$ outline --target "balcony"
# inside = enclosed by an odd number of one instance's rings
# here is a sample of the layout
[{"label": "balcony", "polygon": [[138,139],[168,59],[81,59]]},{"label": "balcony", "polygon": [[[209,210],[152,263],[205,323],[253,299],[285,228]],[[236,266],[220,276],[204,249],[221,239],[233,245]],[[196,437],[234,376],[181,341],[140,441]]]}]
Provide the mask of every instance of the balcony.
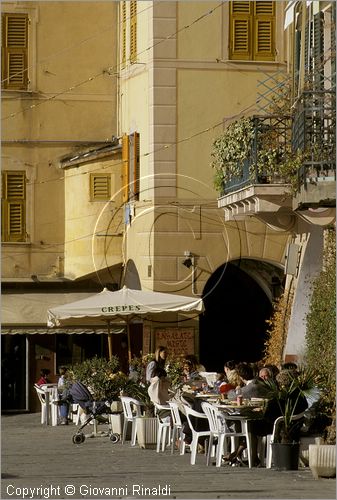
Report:
[{"label": "balcony", "polygon": [[336,144],[335,140],[336,128],[335,109],[336,111],[335,90],[321,90],[317,91],[304,91],[294,106],[292,116],[252,116],[253,135],[247,155],[236,170],[239,174],[225,180],[221,197],[218,200],[218,206],[224,209],[226,221],[254,215],[262,219],[269,225],[277,229],[290,230],[295,222],[295,211],[309,221],[317,224],[320,217],[322,221],[328,220],[323,216],[334,212],[336,193]]},{"label": "balcony", "polygon": [[298,183],[293,202],[293,208],[303,210],[310,208],[335,207],[336,192],[336,111],[335,90],[322,90],[320,91],[304,91],[294,108],[292,135],[292,150],[305,152],[305,158],[298,171]]},{"label": "balcony", "polygon": [[250,147],[247,156],[240,164],[240,175],[234,176],[223,185],[222,195],[218,200],[218,206],[224,209],[225,215],[225,220],[235,220],[253,215],[261,219],[274,229],[289,230],[293,227],[295,220],[292,207],[293,190],[291,176],[293,179],[292,165],[290,161],[292,157],[291,130],[292,120],[290,116],[265,115],[263,116],[253,116],[251,120],[253,131]]}]

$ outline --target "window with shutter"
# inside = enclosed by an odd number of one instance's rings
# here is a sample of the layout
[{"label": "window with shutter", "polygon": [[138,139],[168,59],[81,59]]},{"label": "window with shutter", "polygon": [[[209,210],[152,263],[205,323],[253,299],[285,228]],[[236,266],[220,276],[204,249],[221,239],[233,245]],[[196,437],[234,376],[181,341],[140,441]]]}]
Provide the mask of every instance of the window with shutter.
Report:
[{"label": "window with shutter", "polygon": [[27,90],[28,84],[28,16],[25,14],[16,14],[2,13],[2,87],[6,89]]},{"label": "window with shutter", "polygon": [[122,200],[124,204],[128,201],[129,189],[129,136],[125,134],[122,137]]},{"label": "window with shutter", "polygon": [[267,1],[259,0],[254,2],[244,1],[232,1],[230,5],[229,55],[231,59],[240,60],[274,60],[275,8],[274,1]]},{"label": "window with shutter", "polygon": [[122,46],[121,55],[121,61],[123,65],[126,63],[126,30],[127,32],[126,23],[127,16],[126,11],[126,1],[122,1],[121,4],[121,8],[122,28],[122,32],[121,30],[122,35],[121,46]]},{"label": "window with shutter", "polygon": [[136,132],[129,135],[123,135],[122,140],[122,197],[123,202],[134,201],[139,199],[140,181],[140,148],[139,133]]},{"label": "window with shutter", "polygon": [[26,242],[26,176],[24,171],[4,171],[2,174],[2,242]]},{"label": "window with shutter", "polygon": [[140,158],[139,151],[139,133],[135,132],[129,136],[129,200],[139,200],[139,183],[140,171],[139,162]]},{"label": "window with shutter", "polygon": [[137,1],[133,0],[131,0],[130,3],[130,62],[136,62],[137,58]]},{"label": "window with shutter", "polygon": [[98,201],[109,200],[111,197],[111,176],[106,174],[90,174],[90,193],[91,201]]}]

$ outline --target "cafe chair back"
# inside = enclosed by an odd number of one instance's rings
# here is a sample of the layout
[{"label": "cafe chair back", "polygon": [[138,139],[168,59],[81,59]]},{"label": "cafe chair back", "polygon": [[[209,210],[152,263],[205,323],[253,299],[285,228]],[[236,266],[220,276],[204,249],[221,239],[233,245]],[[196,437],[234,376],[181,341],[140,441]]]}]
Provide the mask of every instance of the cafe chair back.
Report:
[{"label": "cafe chair back", "polygon": [[171,413],[169,405],[162,405],[154,403],[157,420],[158,425],[157,430],[157,443],[156,450],[159,454],[160,451],[165,451],[166,444],[170,444],[171,434],[171,428],[170,415],[163,420],[159,415],[159,410],[167,410]]},{"label": "cafe chair back", "polygon": [[[273,428],[273,431],[271,435],[267,435],[266,440],[266,468],[271,468],[272,464],[272,445],[275,441],[275,437],[277,436],[279,429],[283,422],[285,417],[281,416],[275,420]],[[300,413],[292,416],[291,421],[292,422],[300,419],[303,418],[305,411]]]},{"label": "cafe chair back", "polygon": [[192,433],[192,441],[190,446],[191,450],[191,459],[190,461],[191,465],[195,465],[197,450],[200,437],[210,438],[210,430],[205,430],[201,431],[197,430],[194,422],[195,418],[198,419],[207,419],[207,416],[203,413],[197,411],[193,409],[186,405],[184,405],[184,408],[188,423]]},{"label": "cafe chair back", "polygon": [[220,414],[216,407],[209,403],[203,402],[201,405],[204,412],[208,419],[210,430],[210,434],[208,446],[207,457],[206,465],[209,465],[213,447],[216,438],[217,441],[216,458],[216,466],[219,467],[221,466],[222,451],[224,447],[224,443],[225,437],[224,429],[220,419]]},{"label": "cafe chair back", "polygon": [[[248,428],[248,421],[247,416],[233,415],[228,413],[224,410],[219,410],[221,415],[221,420],[223,424],[224,442],[224,446],[226,447],[226,442],[227,438],[231,438],[232,444],[235,438],[245,437],[247,449],[248,461],[248,465],[250,469],[252,467],[251,444],[250,436]],[[222,453],[222,450],[219,451]]]},{"label": "cafe chair back", "polygon": [[124,418],[123,430],[122,437],[122,444],[124,444],[126,438],[127,428],[130,421],[132,426],[131,435],[131,446],[135,446],[137,434],[136,429],[136,418],[141,416],[141,410],[142,404],[140,401],[133,398],[124,396],[120,396],[120,397],[122,403]]},{"label": "cafe chair back", "polygon": [[169,400],[169,406],[171,410],[172,428],[172,437],[171,450],[171,454],[173,454],[175,449],[176,441],[178,438],[179,446],[179,450],[181,456],[185,453],[185,447],[186,447],[184,439],[185,436],[183,432],[183,425],[182,423],[178,404]]}]

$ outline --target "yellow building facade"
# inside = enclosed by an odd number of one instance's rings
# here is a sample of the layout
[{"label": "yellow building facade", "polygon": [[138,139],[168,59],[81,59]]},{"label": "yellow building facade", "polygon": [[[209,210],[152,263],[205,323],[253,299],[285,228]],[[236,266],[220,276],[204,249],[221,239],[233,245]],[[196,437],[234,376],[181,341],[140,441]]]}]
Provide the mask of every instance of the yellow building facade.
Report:
[{"label": "yellow building facade", "polygon": [[[120,46],[119,135],[138,132],[140,140],[139,193],[130,195],[128,202],[130,217],[125,236],[128,261],[132,261],[132,272],[126,271],[126,282],[130,287],[140,283],[143,288],[189,295],[205,295],[220,269],[225,277],[229,262],[245,268],[245,273],[257,279],[269,302],[273,297],[272,278],[282,281],[284,259],[290,233],[273,229],[257,218],[225,220],[223,211],[217,204],[217,194],[213,185],[214,172],[210,166],[212,143],[223,131],[227,124],[244,115],[257,112],[258,84],[276,74],[287,70],[287,54],[283,27],[284,5],[280,2],[237,2],[240,13],[232,3],[200,2],[120,2],[120,17],[123,27]],[[216,325],[208,322],[202,327],[201,349],[205,350],[210,329],[217,328],[219,337],[236,335],[240,329],[249,327],[224,320],[222,326],[219,317]],[[222,361],[234,355],[234,350],[222,351],[215,364],[220,370]],[[222,307],[224,315],[230,301],[224,296]],[[190,257],[194,258],[190,267],[182,264]],[[240,22],[244,28],[244,40],[240,39]],[[234,314],[241,316],[237,307]]]}]

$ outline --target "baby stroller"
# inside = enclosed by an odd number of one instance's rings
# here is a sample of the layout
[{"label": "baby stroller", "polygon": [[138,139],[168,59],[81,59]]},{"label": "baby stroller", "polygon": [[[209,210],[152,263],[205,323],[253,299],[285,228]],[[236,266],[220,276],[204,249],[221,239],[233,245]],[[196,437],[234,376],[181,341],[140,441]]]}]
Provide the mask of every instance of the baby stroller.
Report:
[{"label": "baby stroller", "polygon": [[[115,443],[119,441],[120,435],[116,433],[112,433],[110,427],[108,432],[97,434],[97,417],[103,414],[107,414],[111,413],[109,403],[105,401],[95,401],[88,389],[82,382],[74,382],[69,389],[70,397],[72,402],[79,405],[84,410],[87,417],[84,423],[79,428],[72,438],[73,444],[80,444],[84,442],[86,437],[95,437],[99,435],[103,437],[109,437],[111,442]],[[82,431],[92,420],[94,424],[94,433],[87,435]]]}]

